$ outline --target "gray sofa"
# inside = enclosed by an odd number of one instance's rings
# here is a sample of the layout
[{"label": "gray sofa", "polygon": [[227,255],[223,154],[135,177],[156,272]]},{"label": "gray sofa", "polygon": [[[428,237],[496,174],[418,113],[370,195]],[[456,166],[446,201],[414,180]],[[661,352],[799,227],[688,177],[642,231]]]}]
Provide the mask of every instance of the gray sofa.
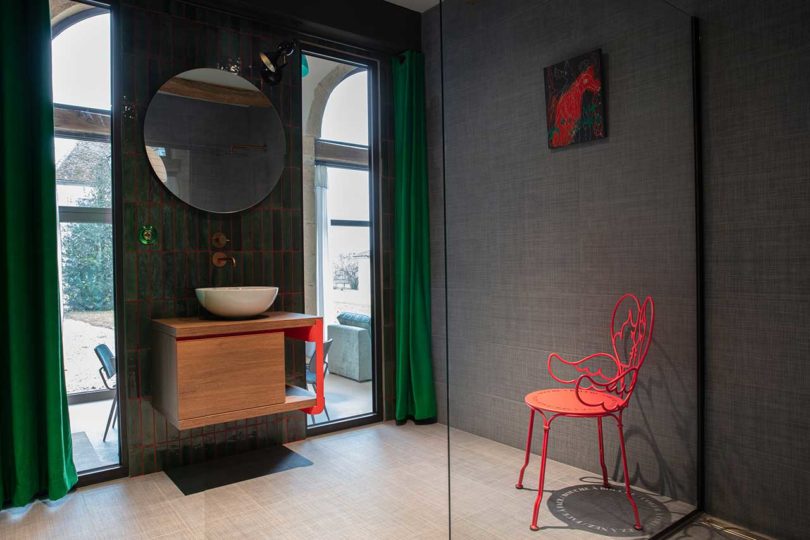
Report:
[{"label": "gray sofa", "polygon": [[328,339],[333,340],[329,355],[329,372],[361,382],[372,380],[371,322],[371,318],[367,315],[345,312],[337,316],[339,324],[330,324],[327,328]]}]

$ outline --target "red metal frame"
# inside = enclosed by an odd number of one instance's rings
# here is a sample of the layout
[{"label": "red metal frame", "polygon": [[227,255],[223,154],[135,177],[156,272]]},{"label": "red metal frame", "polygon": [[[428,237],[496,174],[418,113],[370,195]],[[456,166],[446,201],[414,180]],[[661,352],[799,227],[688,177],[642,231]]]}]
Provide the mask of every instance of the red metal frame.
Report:
[{"label": "red metal frame", "polygon": [[323,320],[319,318],[314,325],[306,327],[291,328],[283,330],[285,337],[305,341],[314,342],[316,349],[315,355],[316,367],[316,402],[315,406],[301,409],[305,414],[314,415],[320,414],[323,410],[325,405],[324,391],[323,348]]},{"label": "red metal frame", "polygon": [[[530,410],[530,416],[524,463],[520,471],[516,488],[522,489],[524,473],[530,459],[535,412],[543,417],[544,430],[539,481],[530,528],[535,531],[539,530],[537,523],[543,492],[549,433],[552,421],[561,416],[597,419],[600,457],[603,485],[610,488],[605,462],[602,423],[603,417],[612,417],[617,423],[627,499],[633,509],[635,529],[642,530],[637,507],[632,495],[628,471],[622,419],[622,413],[628,404],[636,384],[639,370],[643,364],[651,343],[654,318],[654,301],[648,296],[641,304],[635,294],[623,294],[615,305],[611,318],[611,338],[613,353],[596,353],[575,361],[566,360],[556,353],[549,354],[547,366],[548,372],[555,381],[573,388],[565,390],[555,389],[535,391],[525,396],[525,401]],[[577,372],[578,376],[568,379],[555,375],[553,366],[555,361]],[[627,306],[627,314],[616,329],[617,314],[621,316],[623,306]],[[606,360],[607,367],[596,364],[595,360]]]}]

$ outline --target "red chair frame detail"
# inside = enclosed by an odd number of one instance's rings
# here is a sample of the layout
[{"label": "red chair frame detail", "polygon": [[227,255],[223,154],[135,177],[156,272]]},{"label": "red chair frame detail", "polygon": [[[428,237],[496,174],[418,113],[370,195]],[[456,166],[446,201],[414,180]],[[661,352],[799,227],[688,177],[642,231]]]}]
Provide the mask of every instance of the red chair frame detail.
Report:
[{"label": "red chair frame detail", "polygon": [[[524,473],[530,459],[532,438],[535,414],[539,413],[543,417],[544,430],[538,488],[530,528],[535,531],[539,530],[537,523],[543,491],[549,432],[552,421],[561,416],[597,419],[600,460],[604,487],[610,487],[605,463],[602,420],[605,416],[613,418],[617,423],[627,498],[633,510],[635,529],[642,530],[637,507],[632,495],[623,430],[622,413],[628,404],[636,384],[639,371],[644,362],[651,343],[654,319],[654,302],[648,295],[642,304],[634,294],[623,294],[615,305],[611,318],[611,338],[613,353],[596,353],[575,361],[564,360],[557,352],[548,356],[548,371],[553,379],[570,388],[539,390],[526,395],[525,402],[530,409],[530,415],[524,463],[520,471],[516,488],[522,489]],[[579,375],[567,380],[554,373],[554,361],[576,371]],[[628,305],[626,317],[620,319],[621,325],[616,328],[617,318],[623,305]]]}]

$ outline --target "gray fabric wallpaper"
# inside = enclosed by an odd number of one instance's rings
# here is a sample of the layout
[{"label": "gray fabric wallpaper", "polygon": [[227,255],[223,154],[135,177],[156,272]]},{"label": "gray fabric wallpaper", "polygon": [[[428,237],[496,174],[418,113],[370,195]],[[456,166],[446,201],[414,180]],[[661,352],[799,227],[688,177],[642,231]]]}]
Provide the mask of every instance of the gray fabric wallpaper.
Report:
[{"label": "gray fabric wallpaper", "polygon": [[704,133],[707,335],[706,442],[707,464],[707,510],[715,515],[781,539],[807,538],[810,522],[810,423],[804,406],[810,402],[810,270],[810,102],[807,91],[810,80],[810,2],[803,0],[771,1],[749,0],[678,0],[677,4],[700,18],[701,28]]},{"label": "gray fabric wallpaper", "polygon": [[[546,372],[546,358],[551,351],[572,359],[610,348],[609,321],[614,302],[626,291],[655,297],[656,321],[654,341],[625,421],[632,482],[694,504],[697,492],[695,245],[690,36],[689,17],[663,2],[578,0],[471,2],[451,0],[443,4],[444,100],[441,95],[438,9],[423,17],[423,45],[427,58],[434,295],[434,353],[440,402],[444,395],[444,306],[441,108],[444,104],[446,192],[450,425],[517,447],[524,446],[529,412],[522,400],[526,392],[557,385]],[[606,90],[608,138],[553,151],[547,149],[543,67],[597,48],[602,48]],[[599,471],[595,420],[560,419],[551,430],[550,457],[592,471]],[[614,478],[621,478],[615,423],[608,421],[606,428],[607,465]],[[464,460],[464,448],[451,439],[451,461]]]}]

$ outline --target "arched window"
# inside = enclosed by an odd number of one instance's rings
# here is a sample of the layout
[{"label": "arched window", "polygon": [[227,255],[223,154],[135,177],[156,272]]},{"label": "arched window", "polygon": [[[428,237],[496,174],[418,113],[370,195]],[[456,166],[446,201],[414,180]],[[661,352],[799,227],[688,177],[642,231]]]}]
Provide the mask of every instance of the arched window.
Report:
[{"label": "arched window", "polygon": [[331,92],[324,111],[321,128],[321,139],[365,146],[368,146],[368,121],[367,70],[361,70],[348,76]]},{"label": "arched window", "polygon": [[111,79],[110,62],[110,17],[108,11],[99,8],[84,11],[67,18],[54,27],[52,45],[52,71],[53,101],[57,104],[109,111],[111,104],[110,83]]},{"label": "arched window", "polygon": [[336,78],[323,106],[320,127],[320,135],[315,142],[314,149],[316,204],[316,222],[320,275],[318,286],[318,308],[328,321],[334,321],[341,311],[371,315],[370,202],[370,189],[368,167],[368,149],[369,133],[368,70],[331,62],[332,73],[346,73],[342,78]]},{"label": "arched window", "polygon": [[[103,344],[115,351],[112,200],[111,86],[110,10],[77,2],[52,2],[52,87],[54,106],[54,139],[57,205],[59,210],[63,353],[72,433],[90,433],[87,443],[96,449],[103,449],[103,457],[93,465],[114,465],[118,463],[118,447],[115,443],[116,430],[105,429],[105,422],[116,414],[114,394],[99,375],[99,362],[93,351],[96,346]],[[75,408],[88,401],[105,401],[111,404],[92,409],[100,414],[81,412]],[[74,440],[74,448],[79,448],[78,466],[84,458],[81,444]]]}]

